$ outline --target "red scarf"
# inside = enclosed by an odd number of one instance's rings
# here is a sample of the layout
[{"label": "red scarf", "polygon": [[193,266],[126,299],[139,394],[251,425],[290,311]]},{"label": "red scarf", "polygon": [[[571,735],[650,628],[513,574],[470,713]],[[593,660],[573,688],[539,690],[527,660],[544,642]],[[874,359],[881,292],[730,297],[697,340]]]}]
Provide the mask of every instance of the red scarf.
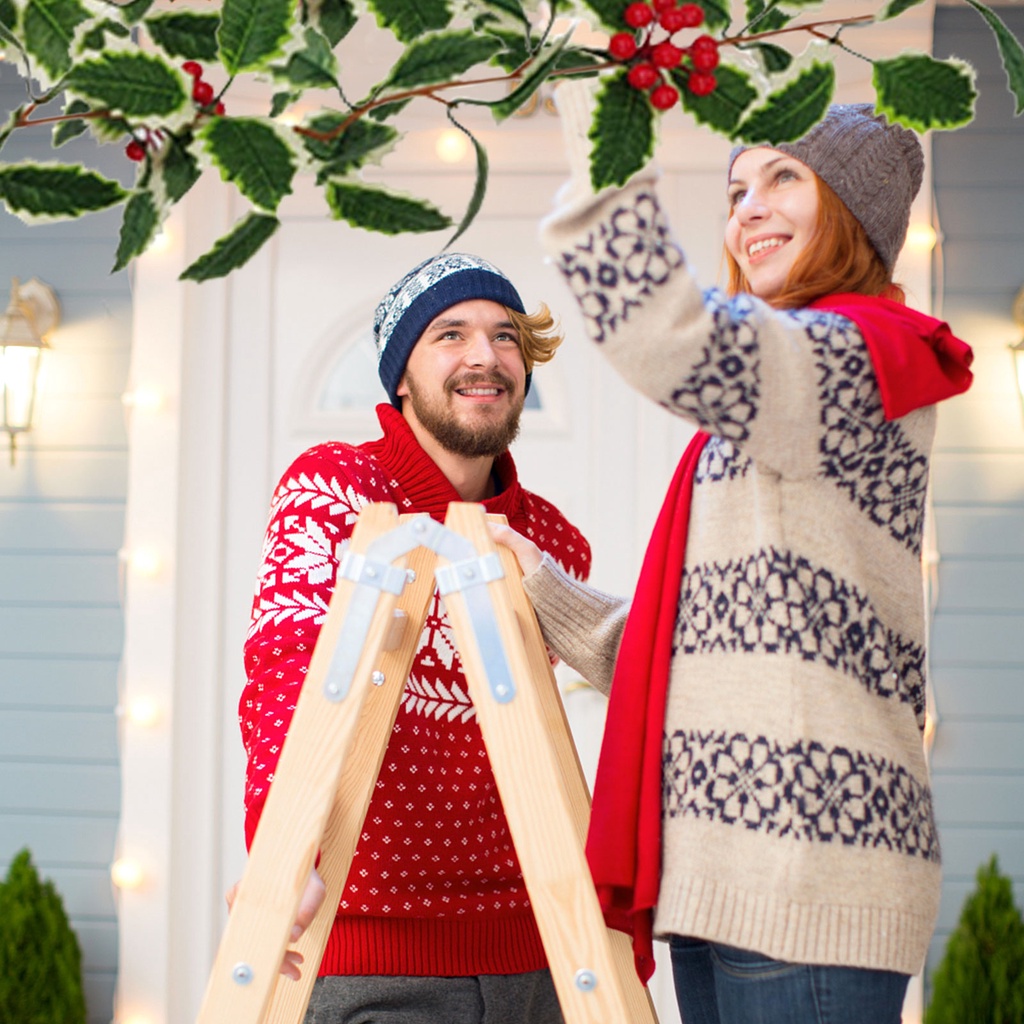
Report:
[{"label": "red scarf", "polygon": [[[698,432],[687,447],[670,485],[647,550],[617,659],[597,775],[586,851],[598,896],[608,925],[632,935],[637,974],[645,983],[653,973],[653,912],[658,896],[661,861],[662,747],[673,638],[683,573],[693,477],[708,434]],[[813,308],[834,311],[855,322],[863,335],[878,381],[886,418],[891,420],[967,390],[971,382],[972,351],[944,323],[889,300],[849,293],[825,297],[811,304]]]}]

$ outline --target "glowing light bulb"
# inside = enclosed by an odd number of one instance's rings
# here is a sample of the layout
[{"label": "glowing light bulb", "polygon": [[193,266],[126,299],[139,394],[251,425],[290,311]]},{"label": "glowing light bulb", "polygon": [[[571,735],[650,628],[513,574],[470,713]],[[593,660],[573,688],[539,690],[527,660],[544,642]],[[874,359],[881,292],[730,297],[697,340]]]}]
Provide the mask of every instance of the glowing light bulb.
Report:
[{"label": "glowing light bulb", "polygon": [[132,699],[127,708],[127,717],[133,724],[142,727],[153,727],[160,719],[160,707],[157,701],[151,697],[143,696]]},{"label": "glowing light bulb", "polygon": [[152,577],[157,575],[161,568],[162,563],[158,552],[154,548],[139,547],[122,549],[119,554],[121,559],[135,572],[143,576]]},{"label": "glowing light bulb", "polygon": [[126,856],[114,861],[111,867],[111,879],[117,888],[127,890],[136,889],[141,886],[144,876],[141,865],[136,861]]},{"label": "glowing light bulb", "polygon": [[930,224],[923,222],[915,222],[909,226],[905,245],[911,250],[923,253],[930,252],[936,246],[938,238],[935,228]]},{"label": "glowing light bulb", "polygon": [[469,144],[464,133],[454,128],[444,130],[438,137],[435,146],[435,151],[439,159],[448,163],[456,163],[461,161],[468,152]]},{"label": "glowing light bulb", "polygon": [[164,397],[160,391],[151,387],[141,386],[125,392],[122,396],[122,402],[126,407],[142,411],[153,412],[157,410],[163,405]]}]

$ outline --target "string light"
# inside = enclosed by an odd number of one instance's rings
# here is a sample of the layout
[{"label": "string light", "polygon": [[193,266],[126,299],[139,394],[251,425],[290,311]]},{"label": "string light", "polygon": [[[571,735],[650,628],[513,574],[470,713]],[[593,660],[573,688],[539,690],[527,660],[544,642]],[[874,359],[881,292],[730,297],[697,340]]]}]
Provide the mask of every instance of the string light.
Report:
[{"label": "string light", "polygon": [[122,396],[122,403],[128,408],[148,412],[154,412],[162,407],[164,400],[163,393],[153,387],[141,386],[125,392]]},{"label": "string light", "polygon": [[906,241],[906,247],[912,251],[924,253],[933,251],[938,240],[937,232],[931,224],[924,222],[916,222],[909,225]]},{"label": "string light", "polygon": [[435,144],[435,151],[439,159],[447,163],[458,163],[467,155],[469,144],[464,133],[454,128],[449,128],[441,132]]},{"label": "string light", "polygon": [[119,557],[133,572],[146,577],[153,577],[157,575],[162,567],[162,563],[159,553],[153,548],[141,546],[137,548],[123,548],[119,553]]},{"label": "string light", "polygon": [[160,718],[160,706],[156,700],[146,695],[132,699],[127,708],[127,718],[134,725],[146,728],[156,725]]},{"label": "string light", "polygon": [[118,888],[124,890],[131,890],[139,888],[145,880],[141,865],[136,861],[127,857],[122,857],[113,862],[110,873],[113,884]]}]

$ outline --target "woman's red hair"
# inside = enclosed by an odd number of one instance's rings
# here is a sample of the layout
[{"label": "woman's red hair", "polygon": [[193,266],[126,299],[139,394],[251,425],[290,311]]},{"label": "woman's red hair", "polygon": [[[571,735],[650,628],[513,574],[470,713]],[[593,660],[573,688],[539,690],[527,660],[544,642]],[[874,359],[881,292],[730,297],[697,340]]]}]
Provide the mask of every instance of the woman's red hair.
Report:
[{"label": "woman's red hair", "polygon": [[[895,284],[860,224],[831,188],[815,174],[819,198],[818,220],[815,233],[792,267],[780,293],[768,301],[771,306],[781,309],[800,308],[825,295],[847,292],[853,292],[904,301],[904,291]],[[729,273],[728,292],[732,295],[750,291],[749,284],[732,255],[726,249],[725,258]]]}]

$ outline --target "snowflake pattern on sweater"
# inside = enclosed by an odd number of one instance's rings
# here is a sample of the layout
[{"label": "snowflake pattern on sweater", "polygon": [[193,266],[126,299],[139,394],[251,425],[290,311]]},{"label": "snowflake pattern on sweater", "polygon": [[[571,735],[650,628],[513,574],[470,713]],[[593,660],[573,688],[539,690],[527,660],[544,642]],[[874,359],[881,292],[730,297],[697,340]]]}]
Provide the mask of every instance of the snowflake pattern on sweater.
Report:
[{"label": "snowflake pattern on sweater", "polygon": [[[528,911],[529,901],[443,603],[435,590],[338,913],[437,920],[482,915],[492,917]],[[427,512],[441,521],[456,493],[415,441],[400,414],[388,406],[378,408],[386,438],[358,447],[330,442],[302,454],[286,472],[273,495],[244,654],[248,681],[240,703],[240,722],[248,759],[246,794],[246,836],[251,843],[320,628],[326,616],[340,554],[362,508],[371,501],[395,502],[401,512]],[[488,511],[505,514],[512,525],[535,540],[575,576],[586,578],[591,557],[587,543],[553,506],[519,486],[511,458],[506,454],[495,464],[505,489],[484,504]],[[395,962],[393,973],[410,973],[410,964]]]}]

